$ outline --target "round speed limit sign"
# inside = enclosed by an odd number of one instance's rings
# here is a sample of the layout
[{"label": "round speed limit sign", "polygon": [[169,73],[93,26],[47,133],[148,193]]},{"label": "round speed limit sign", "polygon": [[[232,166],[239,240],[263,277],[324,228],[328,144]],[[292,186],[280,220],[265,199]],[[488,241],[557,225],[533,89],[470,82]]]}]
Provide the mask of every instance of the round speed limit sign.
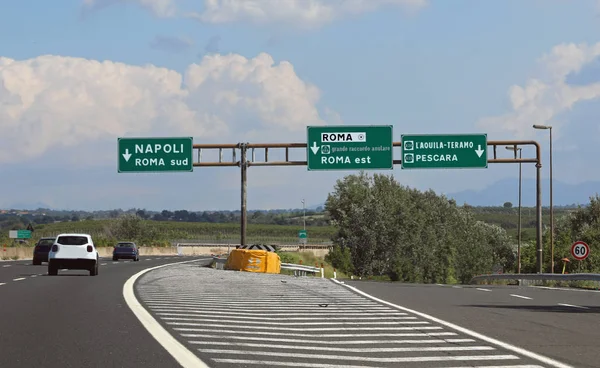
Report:
[{"label": "round speed limit sign", "polygon": [[573,257],[577,260],[581,260],[580,261],[585,259],[589,256],[590,250],[589,246],[584,242],[582,241],[578,241],[574,243],[573,244],[571,248],[571,253]]}]

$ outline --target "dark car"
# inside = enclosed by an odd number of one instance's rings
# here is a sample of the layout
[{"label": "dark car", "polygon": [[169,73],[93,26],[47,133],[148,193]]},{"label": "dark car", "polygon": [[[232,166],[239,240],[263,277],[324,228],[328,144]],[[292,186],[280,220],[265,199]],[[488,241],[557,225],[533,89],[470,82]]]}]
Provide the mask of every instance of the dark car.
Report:
[{"label": "dark car", "polygon": [[139,261],[139,250],[137,246],[134,242],[118,242],[114,248],[113,253],[113,261],[116,261],[120,259],[132,259],[135,261]]},{"label": "dark car", "polygon": [[48,262],[48,254],[51,248],[54,243],[55,239],[54,237],[46,237],[40,239],[36,244],[34,248],[33,255],[33,265],[41,265],[42,262]]}]

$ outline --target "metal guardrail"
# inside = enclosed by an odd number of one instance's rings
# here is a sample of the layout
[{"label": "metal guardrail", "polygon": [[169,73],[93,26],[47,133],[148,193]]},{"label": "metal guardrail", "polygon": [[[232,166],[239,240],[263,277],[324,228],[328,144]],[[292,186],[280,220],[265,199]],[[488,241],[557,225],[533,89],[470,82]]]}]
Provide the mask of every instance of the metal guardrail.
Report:
[{"label": "metal guardrail", "polygon": [[573,274],[562,274],[542,273],[537,274],[495,274],[479,275],[472,278],[469,284],[474,284],[480,281],[509,280],[548,281],[593,281],[600,282],[600,274],[585,273]]},{"label": "metal guardrail", "polygon": [[[299,249],[328,249],[332,247],[332,245],[324,244],[300,245],[302,244],[283,244],[285,245],[277,244],[273,244],[282,250]],[[224,247],[235,248],[236,246],[240,246],[240,244],[216,243],[189,243],[175,243],[175,246],[188,247],[208,247],[217,248]]]}]

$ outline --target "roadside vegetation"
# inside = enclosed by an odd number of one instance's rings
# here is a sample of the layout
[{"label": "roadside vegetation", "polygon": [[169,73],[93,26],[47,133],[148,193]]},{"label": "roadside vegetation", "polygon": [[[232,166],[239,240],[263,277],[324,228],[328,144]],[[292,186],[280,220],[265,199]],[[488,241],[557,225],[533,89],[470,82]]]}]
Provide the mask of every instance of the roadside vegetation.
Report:
[{"label": "roadside vegetation", "polygon": [[338,182],[326,201],[326,208],[337,229],[334,239],[334,246],[327,258],[334,266],[348,274],[369,278],[385,276],[394,281],[429,283],[443,283],[468,282],[474,275],[489,272],[496,266],[505,269],[513,269],[515,257],[505,230],[496,225],[488,224],[477,220],[470,211],[457,206],[454,201],[437,195],[432,191],[422,192],[402,186],[392,176],[380,175],[369,176],[362,173],[348,176]]}]

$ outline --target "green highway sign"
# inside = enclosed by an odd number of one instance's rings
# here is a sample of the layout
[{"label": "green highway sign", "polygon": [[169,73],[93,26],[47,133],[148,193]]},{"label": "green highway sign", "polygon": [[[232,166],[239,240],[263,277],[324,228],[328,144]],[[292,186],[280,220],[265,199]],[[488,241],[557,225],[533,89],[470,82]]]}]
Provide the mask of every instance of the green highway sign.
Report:
[{"label": "green highway sign", "polygon": [[304,244],[308,243],[307,242],[307,231],[305,230],[301,230],[298,232],[299,242],[299,243]]},{"label": "green highway sign", "polygon": [[168,138],[118,138],[118,173],[151,172],[193,172],[193,137],[170,137]]},{"label": "green highway sign", "polygon": [[452,168],[488,168],[487,141],[487,134],[474,134],[426,135],[416,135],[405,134],[401,135],[402,157],[401,169],[408,169]]},{"label": "green highway sign", "polygon": [[307,170],[342,170],[393,169],[393,129],[392,125],[378,126],[340,126],[307,126]]},{"label": "green highway sign", "polygon": [[31,238],[31,234],[32,234],[30,230],[12,230],[10,231],[9,232],[9,238],[16,239],[27,239]]}]

